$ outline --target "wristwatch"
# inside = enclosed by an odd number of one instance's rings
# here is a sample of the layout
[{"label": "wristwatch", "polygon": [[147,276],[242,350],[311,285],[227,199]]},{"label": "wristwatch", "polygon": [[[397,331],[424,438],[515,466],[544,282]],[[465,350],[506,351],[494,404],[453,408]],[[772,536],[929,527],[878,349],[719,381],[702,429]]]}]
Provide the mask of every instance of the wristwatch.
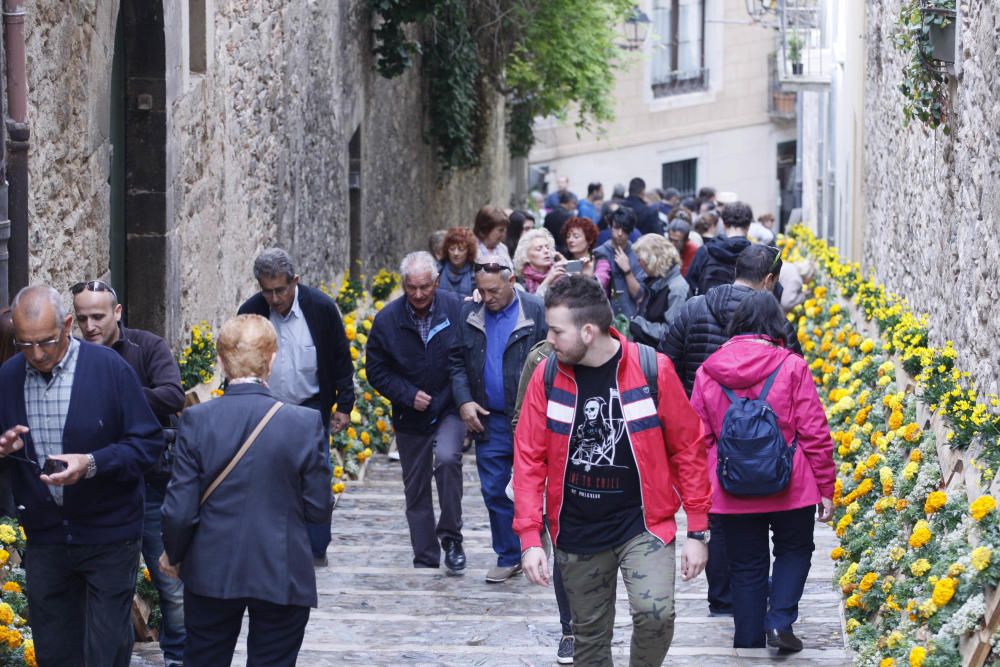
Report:
[{"label": "wristwatch", "polygon": [[710,530],[705,530],[703,531],[687,531],[687,538],[699,541],[707,545],[710,540]]},{"label": "wristwatch", "polygon": [[88,463],[87,468],[85,475],[85,479],[89,479],[94,477],[96,475],[97,469],[95,457],[91,454],[87,454]]}]

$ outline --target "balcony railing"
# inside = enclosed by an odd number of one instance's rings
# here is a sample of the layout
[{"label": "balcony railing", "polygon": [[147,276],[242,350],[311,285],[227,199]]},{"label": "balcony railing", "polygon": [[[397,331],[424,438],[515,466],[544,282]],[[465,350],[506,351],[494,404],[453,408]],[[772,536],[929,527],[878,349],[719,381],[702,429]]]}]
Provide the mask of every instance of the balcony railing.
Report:
[{"label": "balcony railing", "polygon": [[653,79],[651,87],[655,98],[659,98],[707,90],[709,86],[709,71],[706,67],[698,70],[670,72]]},{"label": "balcony railing", "polygon": [[824,0],[782,0],[778,6],[779,40],[777,58],[778,79],[784,90],[824,89],[829,86],[833,69],[833,53],[829,47],[825,22]]}]

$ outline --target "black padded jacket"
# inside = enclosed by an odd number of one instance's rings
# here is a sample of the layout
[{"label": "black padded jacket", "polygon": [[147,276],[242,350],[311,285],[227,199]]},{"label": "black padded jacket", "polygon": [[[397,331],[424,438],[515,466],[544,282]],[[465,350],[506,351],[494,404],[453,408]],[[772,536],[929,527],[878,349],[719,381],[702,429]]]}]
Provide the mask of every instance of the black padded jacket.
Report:
[{"label": "black padded jacket", "polygon": [[[731,316],[743,299],[752,292],[752,288],[741,285],[730,284],[713,287],[704,295],[696,296],[685,303],[660,341],[659,350],[670,357],[689,397],[693,388],[696,372],[705,360],[728,340],[725,330]],[[786,321],[786,338],[789,349],[801,355],[801,348],[798,342],[795,328]]]}]

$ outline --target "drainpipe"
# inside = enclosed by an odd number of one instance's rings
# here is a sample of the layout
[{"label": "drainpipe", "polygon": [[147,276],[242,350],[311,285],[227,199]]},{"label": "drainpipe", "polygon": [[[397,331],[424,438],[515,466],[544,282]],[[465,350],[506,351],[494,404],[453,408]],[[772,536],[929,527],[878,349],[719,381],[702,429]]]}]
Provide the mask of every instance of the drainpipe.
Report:
[{"label": "drainpipe", "polygon": [[6,64],[7,112],[4,118],[8,136],[6,174],[10,183],[6,193],[9,198],[10,229],[8,279],[9,293],[15,293],[28,284],[28,153],[30,134],[27,118],[27,84],[24,34],[25,0],[3,0],[4,60]]},{"label": "drainpipe", "polygon": [[[10,238],[10,222],[8,212],[8,193],[6,176],[4,128],[0,122],[0,309],[8,306],[10,302],[10,296],[8,284],[8,269],[9,265],[8,242]],[[3,96],[0,94],[0,118],[3,118]]]}]

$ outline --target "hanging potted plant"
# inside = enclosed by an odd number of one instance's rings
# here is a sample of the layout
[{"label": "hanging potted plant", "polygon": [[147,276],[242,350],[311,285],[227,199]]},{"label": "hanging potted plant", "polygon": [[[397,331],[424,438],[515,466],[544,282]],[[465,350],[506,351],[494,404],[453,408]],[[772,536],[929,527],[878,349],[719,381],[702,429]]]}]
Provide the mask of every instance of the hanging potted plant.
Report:
[{"label": "hanging potted plant", "polygon": [[931,56],[935,61],[951,64],[955,62],[956,42],[956,8],[954,0],[923,0],[920,7],[923,25],[928,27],[927,37],[931,47]]},{"label": "hanging potted plant", "polygon": [[786,45],[786,49],[788,60],[792,65],[792,71],[793,75],[803,75],[802,50],[804,46],[804,41],[797,35],[793,34],[787,40]]}]

